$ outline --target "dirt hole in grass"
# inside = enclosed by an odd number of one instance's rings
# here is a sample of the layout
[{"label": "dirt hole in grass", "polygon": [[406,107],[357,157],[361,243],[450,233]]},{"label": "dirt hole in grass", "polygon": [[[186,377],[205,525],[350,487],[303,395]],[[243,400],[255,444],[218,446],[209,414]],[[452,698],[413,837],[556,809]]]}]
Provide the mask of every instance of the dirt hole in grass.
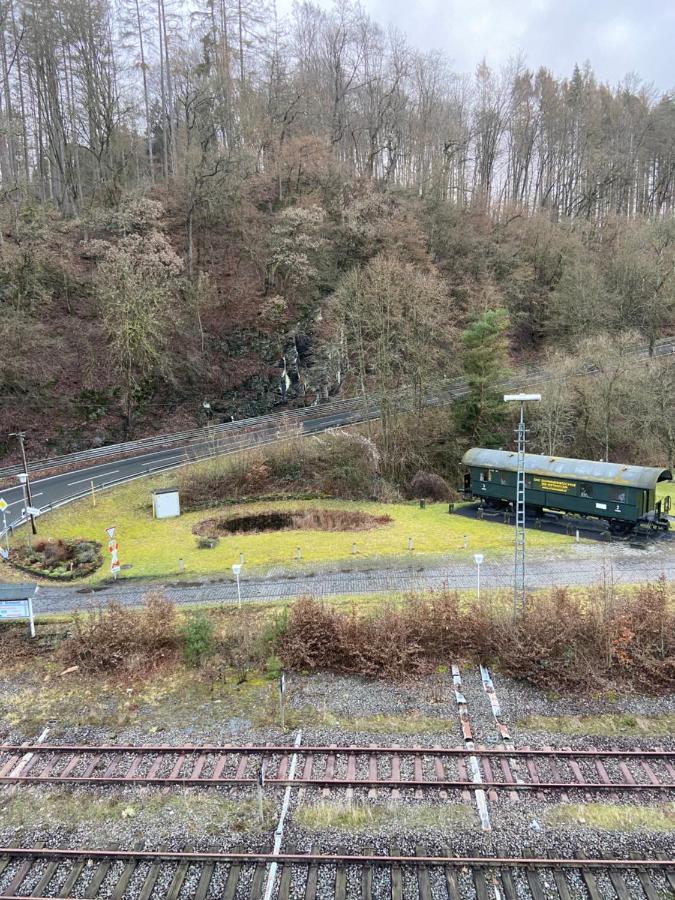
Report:
[{"label": "dirt hole in grass", "polygon": [[290,530],[347,531],[362,531],[392,523],[390,515],[377,516],[358,510],[309,509],[292,511],[273,511],[207,519],[197,524],[193,530],[196,535],[210,537],[226,534],[235,534]]}]

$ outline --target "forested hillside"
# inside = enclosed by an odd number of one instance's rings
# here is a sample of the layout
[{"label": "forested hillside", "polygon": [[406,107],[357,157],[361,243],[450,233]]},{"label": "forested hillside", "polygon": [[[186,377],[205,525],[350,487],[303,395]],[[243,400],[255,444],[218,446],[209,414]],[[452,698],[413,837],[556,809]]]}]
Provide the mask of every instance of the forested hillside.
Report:
[{"label": "forested hillside", "polygon": [[[564,377],[593,366],[597,376],[565,378],[533,413],[532,447],[552,453],[673,463],[675,452],[675,366],[671,360],[633,360],[630,352],[675,331],[675,93],[660,95],[631,76],[615,87],[599,83],[588,65],[562,79],[515,62],[499,73],[484,64],[469,76],[455,72],[441,54],[421,54],[398,32],[384,30],[348,1],[327,12],[302,2],[287,21],[277,17],[274,6],[243,0],[49,0],[0,0],[3,83],[0,93],[0,453],[9,459],[16,453],[7,433],[20,426],[28,432],[30,453],[41,455],[302,404],[341,394],[369,392],[383,404],[383,424],[377,436],[384,466],[394,479],[405,480],[421,468],[449,472],[468,440],[498,445],[510,440],[511,425],[491,389],[508,369],[527,362],[545,363]],[[422,411],[421,396],[438,377],[467,375],[472,395],[453,411]],[[393,403],[393,390],[410,386],[409,402]]]}]

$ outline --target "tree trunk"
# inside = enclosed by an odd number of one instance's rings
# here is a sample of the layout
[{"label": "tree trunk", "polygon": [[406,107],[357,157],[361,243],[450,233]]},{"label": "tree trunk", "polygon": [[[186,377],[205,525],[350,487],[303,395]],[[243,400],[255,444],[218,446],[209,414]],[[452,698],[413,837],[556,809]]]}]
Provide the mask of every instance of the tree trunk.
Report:
[{"label": "tree trunk", "polygon": [[169,154],[167,114],[166,99],[165,74],[165,62],[163,40],[162,7],[162,0],[157,0],[157,10],[159,42],[160,80],[160,96],[162,115],[162,153],[163,175],[165,181],[168,181],[169,169]]},{"label": "tree trunk", "polygon": [[141,67],[143,87],[144,106],[146,121],[146,133],[149,163],[151,180],[154,182],[154,160],[152,134],[151,128],[149,98],[143,36],[143,31],[139,0],[135,0]]}]

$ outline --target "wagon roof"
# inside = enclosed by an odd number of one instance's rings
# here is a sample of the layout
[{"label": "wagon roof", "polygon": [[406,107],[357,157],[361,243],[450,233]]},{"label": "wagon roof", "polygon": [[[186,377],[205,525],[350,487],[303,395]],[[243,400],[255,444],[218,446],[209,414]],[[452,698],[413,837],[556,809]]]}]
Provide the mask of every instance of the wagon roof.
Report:
[{"label": "wagon roof", "polygon": [[[667,469],[655,467],[646,467],[534,454],[525,454],[525,471],[529,474],[579,479],[579,480],[623,485],[641,488],[654,489],[657,482],[672,480],[672,473]],[[464,465],[477,467],[501,469],[508,471],[517,471],[517,452],[477,448],[472,448],[465,453],[462,461]]]}]

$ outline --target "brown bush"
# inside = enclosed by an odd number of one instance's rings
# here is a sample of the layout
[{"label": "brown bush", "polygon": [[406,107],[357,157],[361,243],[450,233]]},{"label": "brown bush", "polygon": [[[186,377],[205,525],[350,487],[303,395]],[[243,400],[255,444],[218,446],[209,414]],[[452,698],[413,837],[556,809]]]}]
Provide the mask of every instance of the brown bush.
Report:
[{"label": "brown bush", "polygon": [[59,563],[68,560],[70,556],[69,547],[63,539],[59,539],[55,541],[49,541],[45,539],[40,539],[32,543],[32,549],[35,553],[42,554],[45,566],[57,565]]},{"label": "brown bush", "polygon": [[472,656],[483,658],[490,655],[494,638],[492,623],[477,606],[461,608],[458,596],[448,591],[426,597],[409,595],[403,608],[386,605],[380,614],[373,616],[348,615],[330,610],[310,598],[297,601],[292,608],[287,628],[277,652],[289,668],[312,670],[322,669],[373,676],[387,675],[392,676],[425,672],[452,658]]},{"label": "brown bush", "polygon": [[457,500],[459,495],[448,483],[445,479],[434,473],[430,472],[418,471],[411,481],[408,488],[408,494],[411,499],[424,499],[436,501],[453,501]]},{"label": "brown bush", "polygon": [[393,520],[387,515],[377,516],[358,510],[308,509],[291,511],[281,510],[206,519],[193,527],[193,533],[199,536],[216,536],[224,532],[233,533],[292,530],[347,531],[366,530],[388,524]]},{"label": "brown bush", "polygon": [[73,633],[59,647],[59,657],[69,665],[79,665],[83,671],[136,671],[155,668],[163,662],[174,659],[180,643],[175,604],[160,594],[150,594],[145,599],[144,606],[136,610],[113,601],[87,615],[75,613]]},{"label": "brown bush", "polygon": [[505,671],[542,685],[578,687],[603,681],[622,682],[651,691],[670,690],[675,683],[675,617],[672,588],[664,581],[618,596],[607,596],[601,588],[592,589],[582,598],[563,589],[554,590],[530,605],[525,616],[512,631],[513,638],[500,649],[500,664]]},{"label": "brown bush", "polygon": [[664,581],[609,599],[600,587],[581,594],[558,589],[531,598],[525,614],[515,622],[507,605],[487,602],[483,606],[462,604],[457,595],[446,591],[425,597],[408,596],[404,607],[385,606],[379,614],[363,616],[334,611],[307,597],[293,605],[285,632],[279,637],[278,654],[288,667],[303,670],[326,670],[370,676],[398,676],[427,672],[458,659],[493,664],[503,672],[545,688],[582,688],[592,684],[625,684],[655,692],[672,689],[675,684],[675,617],[672,588]]},{"label": "brown bush", "polygon": [[282,446],[248,453],[236,459],[224,458],[205,467],[186,470],[180,477],[181,504],[185,510],[204,508],[228,502],[239,502],[247,499],[336,497],[346,499],[375,499],[379,486],[377,450],[362,435],[345,432],[336,432],[302,440],[290,441]]}]

